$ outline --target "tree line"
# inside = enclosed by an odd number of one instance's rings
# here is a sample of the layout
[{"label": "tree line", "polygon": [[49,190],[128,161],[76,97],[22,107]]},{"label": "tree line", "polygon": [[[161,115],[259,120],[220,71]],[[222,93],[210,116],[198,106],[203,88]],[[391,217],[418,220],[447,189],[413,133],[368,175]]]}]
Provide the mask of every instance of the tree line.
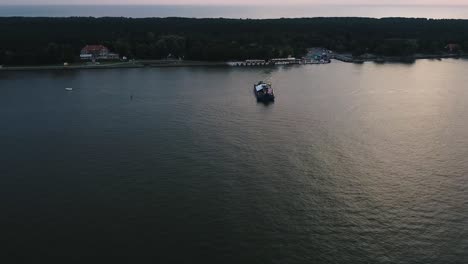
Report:
[{"label": "tree line", "polygon": [[252,59],[266,59],[275,57],[302,56],[308,47],[323,47],[339,52],[347,52],[357,55],[368,53],[387,56],[408,56],[416,53],[433,54],[443,53],[448,42],[459,44],[461,50],[468,50],[468,20],[444,20],[405,18],[308,18],[286,19],[222,19],[166,18],[134,18],[112,17],[96,18],[88,17],[52,18],[40,17],[2,17],[0,21],[0,65],[27,65],[52,64],[78,61],[81,48],[88,44],[101,44],[107,46],[110,50],[128,58],[143,59],[157,59],[166,58],[170,53],[173,57],[194,60],[218,61]]}]

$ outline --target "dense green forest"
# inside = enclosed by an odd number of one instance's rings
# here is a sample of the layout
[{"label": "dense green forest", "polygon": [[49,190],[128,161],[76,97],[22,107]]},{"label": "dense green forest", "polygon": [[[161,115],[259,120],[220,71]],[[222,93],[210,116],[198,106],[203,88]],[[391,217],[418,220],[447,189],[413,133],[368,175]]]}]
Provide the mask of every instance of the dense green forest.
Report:
[{"label": "dense green forest", "polygon": [[156,59],[165,58],[169,54],[191,60],[223,61],[228,60],[238,60],[250,58],[261,59],[288,56],[302,56],[305,52],[306,48],[320,46],[339,52],[350,52],[356,55],[367,53],[390,56],[407,56],[416,53],[436,54],[444,52],[445,46],[449,43],[458,43],[461,49],[468,50],[468,20],[445,20],[394,18],[375,19],[371,18],[315,18],[255,20],[249,19],[203,19],[181,18],[93,18],[89,17],[49,18],[3,17],[0,21],[0,65],[23,65],[48,64],[78,61],[80,49],[87,44],[102,44],[123,56],[139,59]]}]

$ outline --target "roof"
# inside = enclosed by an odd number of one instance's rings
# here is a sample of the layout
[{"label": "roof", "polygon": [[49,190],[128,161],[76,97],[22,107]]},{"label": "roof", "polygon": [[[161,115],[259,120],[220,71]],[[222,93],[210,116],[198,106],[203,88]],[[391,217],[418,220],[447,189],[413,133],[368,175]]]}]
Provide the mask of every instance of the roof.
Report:
[{"label": "roof", "polygon": [[269,86],[266,85],[268,84],[261,83],[263,84],[260,84],[255,87],[256,91],[259,91]]},{"label": "roof", "polygon": [[293,57],[288,57],[290,58],[276,58],[270,60],[272,61],[292,61],[297,59]]},{"label": "roof", "polygon": [[108,48],[102,45],[87,45],[81,50],[91,52],[95,52],[103,50],[108,50]]},{"label": "roof", "polygon": [[460,45],[459,44],[451,43],[449,45],[448,43],[446,47],[451,48],[460,48]]}]

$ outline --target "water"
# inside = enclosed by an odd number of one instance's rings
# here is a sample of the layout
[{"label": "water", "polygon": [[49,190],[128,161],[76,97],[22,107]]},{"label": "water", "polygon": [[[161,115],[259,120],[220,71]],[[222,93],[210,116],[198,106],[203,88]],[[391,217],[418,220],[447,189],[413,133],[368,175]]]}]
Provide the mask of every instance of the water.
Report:
[{"label": "water", "polygon": [[100,17],[104,16],[143,17],[169,17],[173,16],[182,17],[211,18],[225,17],[226,18],[276,18],[287,17],[291,18],[304,17],[326,17],[330,16],[339,17],[347,17],[351,16],[362,17],[414,17],[468,19],[468,5],[462,6],[398,5],[293,5],[283,6],[277,5],[259,6],[218,6],[214,5],[206,6],[201,5],[196,6],[184,5],[180,6],[170,5],[131,5],[110,6],[96,5],[54,5],[52,6],[11,5],[7,6],[0,6],[0,16],[48,16],[57,17],[80,16],[89,16]]},{"label": "water", "polygon": [[[67,256],[67,262],[81,263],[90,256],[105,256],[105,261],[124,260],[139,262],[148,258],[164,263],[463,263],[468,257],[468,91],[468,60],[419,61],[414,64],[349,64],[334,62],[330,64],[275,68],[159,68],[34,72],[0,72],[0,201],[0,227],[4,254],[43,262],[51,256]],[[275,104],[265,105],[255,102],[251,86],[261,78],[273,81],[277,98]]]}]

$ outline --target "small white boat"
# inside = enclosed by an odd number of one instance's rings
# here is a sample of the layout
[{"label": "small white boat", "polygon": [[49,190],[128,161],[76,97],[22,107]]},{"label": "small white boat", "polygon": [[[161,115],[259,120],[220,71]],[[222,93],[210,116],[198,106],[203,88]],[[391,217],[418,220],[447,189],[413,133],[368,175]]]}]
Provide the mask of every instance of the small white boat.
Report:
[{"label": "small white boat", "polygon": [[73,89],[73,88],[68,87],[66,88],[65,89],[65,90],[70,91],[74,90]]}]

